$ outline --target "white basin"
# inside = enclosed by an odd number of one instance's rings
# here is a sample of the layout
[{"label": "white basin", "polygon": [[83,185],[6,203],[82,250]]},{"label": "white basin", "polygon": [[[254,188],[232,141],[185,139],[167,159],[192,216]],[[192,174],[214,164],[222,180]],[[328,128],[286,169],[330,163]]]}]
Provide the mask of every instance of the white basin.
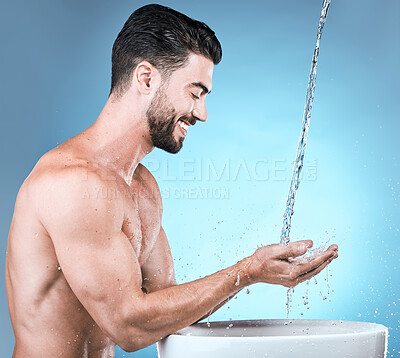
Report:
[{"label": "white basin", "polygon": [[183,329],[171,335],[157,343],[158,358],[225,358],[284,358],[288,357],[305,358],[382,358],[386,358],[388,331],[386,327],[379,324],[359,322],[324,320],[250,320],[246,321],[236,321],[210,322],[210,327],[205,323],[196,324]]}]

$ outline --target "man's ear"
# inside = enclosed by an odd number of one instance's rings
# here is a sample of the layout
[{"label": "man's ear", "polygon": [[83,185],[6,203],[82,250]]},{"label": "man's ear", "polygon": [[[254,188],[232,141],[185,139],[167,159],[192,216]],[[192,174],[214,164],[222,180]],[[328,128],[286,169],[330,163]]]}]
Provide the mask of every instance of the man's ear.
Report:
[{"label": "man's ear", "polygon": [[134,74],[133,83],[136,87],[140,93],[146,95],[152,92],[158,86],[160,79],[160,73],[152,64],[147,61],[142,61],[137,66]]}]

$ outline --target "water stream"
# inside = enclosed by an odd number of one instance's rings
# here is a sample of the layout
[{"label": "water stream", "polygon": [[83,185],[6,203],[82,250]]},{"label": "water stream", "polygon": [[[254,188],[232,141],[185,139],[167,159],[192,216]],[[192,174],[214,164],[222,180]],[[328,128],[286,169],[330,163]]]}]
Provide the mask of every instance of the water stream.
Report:
[{"label": "water stream", "polygon": [[311,68],[307,91],[306,100],[300,137],[297,152],[296,159],[294,165],[290,187],[283,219],[283,225],[280,238],[280,244],[288,245],[290,241],[291,220],[293,215],[293,209],[296,195],[300,182],[307,139],[308,129],[309,129],[312,106],[314,98],[315,87],[317,68],[317,64],[319,52],[319,46],[323,28],[326,20],[327,14],[331,0],[324,0],[322,6],[319,24],[318,28],[316,44],[313,55]]},{"label": "water stream", "polygon": [[[314,97],[319,49],[322,32],[326,19],[331,0],[324,0],[322,6],[317,34],[317,38],[312,61],[309,79],[302,125],[296,158],[294,165],[289,191],[283,218],[283,225],[280,238],[280,245],[288,245],[290,241],[291,220],[294,212],[293,210],[296,194],[300,183],[307,138],[308,131],[310,123],[311,114]],[[293,288],[289,288],[287,292],[287,300],[286,304],[287,312],[287,317],[289,316],[290,306],[292,300]]]}]

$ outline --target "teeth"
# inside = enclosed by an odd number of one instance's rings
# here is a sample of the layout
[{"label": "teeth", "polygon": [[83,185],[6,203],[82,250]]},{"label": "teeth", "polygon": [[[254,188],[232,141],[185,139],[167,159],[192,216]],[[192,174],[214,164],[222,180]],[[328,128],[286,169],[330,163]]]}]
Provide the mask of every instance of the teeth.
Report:
[{"label": "teeth", "polygon": [[189,126],[185,123],[179,120],[178,123],[180,126],[181,127],[185,130],[187,131]]}]

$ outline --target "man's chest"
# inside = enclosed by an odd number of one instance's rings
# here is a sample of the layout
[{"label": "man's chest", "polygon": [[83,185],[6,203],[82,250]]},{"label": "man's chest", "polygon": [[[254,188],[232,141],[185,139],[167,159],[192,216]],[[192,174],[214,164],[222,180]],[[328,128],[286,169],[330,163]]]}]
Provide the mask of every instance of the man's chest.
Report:
[{"label": "man's chest", "polygon": [[141,187],[140,182],[139,184],[135,183],[124,197],[124,219],[122,227],[122,230],[129,240],[138,258],[141,267],[146,261],[159,235],[161,226],[161,211],[151,194]]}]

